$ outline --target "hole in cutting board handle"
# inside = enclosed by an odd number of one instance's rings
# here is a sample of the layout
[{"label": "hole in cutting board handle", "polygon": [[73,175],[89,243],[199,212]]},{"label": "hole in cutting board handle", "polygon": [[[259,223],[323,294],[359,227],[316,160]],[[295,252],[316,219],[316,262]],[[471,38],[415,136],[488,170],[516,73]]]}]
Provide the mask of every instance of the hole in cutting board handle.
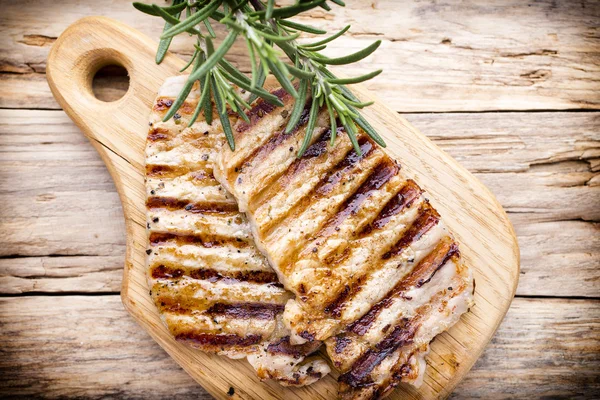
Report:
[{"label": "hole in cutting board handle", "polygon": [[113,102],[118,100],[124,96],[129,88],[130,82],[129,76],[126,68],[117,63],[113,62],[100,68],[94,75],[92,79],[92,91],[96,99],[105,102]]}]

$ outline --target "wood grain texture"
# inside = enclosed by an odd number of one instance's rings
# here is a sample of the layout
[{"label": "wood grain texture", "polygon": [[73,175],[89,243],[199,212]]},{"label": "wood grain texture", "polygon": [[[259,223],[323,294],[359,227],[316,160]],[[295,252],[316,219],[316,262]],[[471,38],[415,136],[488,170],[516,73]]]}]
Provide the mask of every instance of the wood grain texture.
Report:
[{"label": "wood grain texture", "polygon": [[[157,399],[170,398],[204,400],[212,398],[183,371],[124,311],[118,296],[101,296],[35,297],[0,299],[0,335],[3,345],[3,355],[0,359],[0,397],[39,398],[99,398]],[[600,368],[600,303],[568,300],[521,299],[517,298],[490,344],[472,370],[456,389],[452,397],[458,399],[573,398],[597,398],[600,394],[598,375]]]},{"label": "wood grain texture", "polygon": [[[118,292],[125,247],[125,228],[115,187],[95,150],[61,111],[0,110],[0,194],[4,194],[0,211],[0,295],[7,296],[0,308],[1,366],[0,397],[89,398],[211,398],[129,319],[115,295],[110,306],[104,297],[68,297],[75,292]],[[409,114],[405,117],[488,185],[508,210],[520,243],[522,267],[517,295],[546,296],[538,299],[516,299],[491,344],[455,392],[453,398],[599,398],[598,375],[597,335],[597,300],[573,301],[545,298],[549,296],[597,297],[600,292],[600,223],[589,215],[598,211],[598,149],[599,113],[520,112],[508,113]],[[408,1],[392,13],[371,8],[398,4],[392,0],[371,2],[347,1],[352,10],[326,20],[320,11],[308,23],[338,27],[351,22],[361,45],[380,37],[392,59],[376,58],[386,72],[371,83],[380,86],[379,96],[398,111],[457,111],[595,108],[598,101],[598,1],[483,2],[479,1]],[[45,78],[46,58],[54,39],[71,23],[84,15],[110,15],[157,39],[161,28],[158,22],[131,9],[130,0],[60,1],[69,13],[59,12],[57,1],[41,0],[34,2],[3,2],[0,18],[0,108],[58,109]],[[48,291],[59,297],[34,297],[25,307],[25,296]],[[233,62],[246,69],[244,53],[235,51]],[[89,342],[90,332],[99,329],[109,338],[102,340],[91,334],[98,345]],[[74,306],[97,300],[102,307],[90,306],[77,312]],[[185,42],[175,42],[176,53],[186,58]],[[103,324],[99,327],[82,317],[87,313]],[[379,22],[360,25],[377,12]],[[348,51],[336,45],[331,49],[340,53]],[[426,14],[415,14],[415,9],[428,9]],[[119,98],[122,87],[110,93]],[[17,208],[21,219],[11,218]],[[530,188],[530,178],[539,183]],[[22,322],[25,308],[28,322]],[[49,335],[50,327],[59,334]]]},{"label": "wood grain texture", "polygon": [[[121,295],[126,308],[134,317],[167,352],[214,396],[225,398],[224,392],[232,382],[245,388],[240,398],[284,398],[292,397],[331,398],[337,386],[332,375],[311,386],[297,389],[285,389],[271,382],[260,384],[247,365],[235,364],[230,360],[196,352],[173,340],[160,322],[157,312],[148,295],[145,273],[145,196],[143,186],[143,148],[148,127],[146,112],[152,103],[158,88],[167,76],[176,74],[184,62],[171,54],[160,66],[152,65],[156,44],[150,39],[127,26],[106,18],[86,18],[70,26],[55,43],[49,57],[47,70],[50,86],[58,102],[98,149],[114,180],[122,202],[126,221],[127,239],[126,264]],[[402,162],[407,174],[413,176],[428,192],[432,203],[444,216],[449,229],[456,234],[465,262],[472,267],[477,284],[475,297],[476,305],[449,331],[437,337],[429,357],[433,364],[427,371],[424,385],[418,390],[404,386],[393,393],[390,398],[445,398],[465,375],[489,341],[509,306],[516,288],[519,268],[518,248],[512,227],[500,205],[486,188],[463,168],[394,112],[377,103],[364,114],[388,143],[387,151]],[[98,101],[91,92],[91,79],[98,68],[115,62],[123,66],[129,71],[130,87],[123,99],[110,103]],[[354,92],[364,100],[373,99],[371,94],[357,86]],[[456,365],[440,362],[450,357],[460,362]]]},{"label": "wood grain texture", "polygon": [[[352,23],[350,34],[329,45],[328,54],[339,55],[353,52],[376,39],[383,40],[381,50],[362,62],[340,69],[345,74],[362,74],[365,70],[384,68],[384,74],[368,83],[368,88],[387,100],[387,104],[396,111],[445,111],[571,109],[599,109],[600,105],[598,73],[600,69],[600,3],[587,0],[577,2],[544,0],[535,2],[511,1],[417,1],[403,2],[400,8],[395,0],[360,1],[350,0],[345,8],[336,8],[334,15],[318,10],[307,14],[298,20],[316,24],[332,31]],[[155,39],[160,35],[161,23],[132,9],[130,0],[84,2],[77,0],[62,1],[59,9],[52,0],[37,1],[35,7],[28,7],[19,2],[4,2],[0,31],[5,39],[0,44],[0,107],[20,108],[25,107],[58,108],[43,78],[49,48],[63,30],[79,18],[91,15],[110,16],[126,23]],[[231,61],[247,70],[250,66],[239,42],[231,53]],[[183,40],[176,40],[173,48],[178,54],[189,55],[190,46]]]},{"label": "wood grain texture", "polygon": [[[532,296],[596,296],[600,290],[600,223],[596,215],[600,207],[597,181],[600,171],[596,165],[600,143],[600,117],[595,113],[510,113],[507,119],[504,114],[409,114],[404,116],[414,125],[486,183],[499,198],[514,225],[521,248],[521,275],[517,294]],[[0,195],[5,206],[0,212],[3,224],[11,224],[12,229],[0,230],[4,244],[1,256],[28,256],[21,260],[0,260],[0,293],[11,293],[77,291],[93,292],[99,289],[117,292],[120,288],[120,272],[125,251],[125,233],[120,202],[109,174],[100,158],[80,131],[62,111],[20,110],[0,110],[0,166],[4,172],[0,181]],[[99,280],[96,284],[78,285],[79,281],[91,282],[87,275]],[[102,224],[90,224],[88,215],[102,220]],[[527,182],[540,181],[548,186],[531,186]],[[516,208],[514,204],[527,204],[527,210]],[[82,257],[77,261],[67,259],[73,255]],[[576,166],[579,172],[573,173],[569,166]],[[44,265],[45,273],[40,273],[40,265]],[[92,260],[96,254],[101,260]]]}]

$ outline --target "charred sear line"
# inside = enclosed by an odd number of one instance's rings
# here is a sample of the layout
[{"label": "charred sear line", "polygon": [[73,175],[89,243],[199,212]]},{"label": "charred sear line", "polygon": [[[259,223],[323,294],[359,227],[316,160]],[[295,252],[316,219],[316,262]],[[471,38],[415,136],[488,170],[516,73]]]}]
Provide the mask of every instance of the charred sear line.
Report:
[{"label": "charred sear line", "polygon": [[412,180],[408,180],[399,192],[399,193],[390,199],[373,222],[366,226],[361,232],[361,236],[365,236],[376,230],[382,229],[394,216],[402,212],[406,208],[410,208],[414,201],[418,199],[422,192],[419,186]]},{"label": "charred sear line", "polygon": [[261,335],[251,334],[244,337],[233,334],[214,334],[191,332],[176,334],[176,340],[187,343],[195,347],[207,347],[230,346],[236,346],[245,347],[255,345],[262,341]]},{"label": "charred sear line", "polygon": [[230,304],[220,303],[216,303],[207,310],[206,313],[213,316],[225,316],[240,319],[249,319],[272,320],[274,319],[276,315],[282,313],[284,309],[284,304],[252,303]]},{"label": "charred sear line", "polygon": [[226,245],[230,245],[237,248],[243,248],[248,247],[248,243],[245,239],[226,236],[206,235],[184,234],[165,233],[157,232],[151,232],[149,239],[151,246],[157,246],[165,244],[172,243],[180,246],[190,244],[202,246],[206,248],[221,247]]},{"label": "charred sear line", "polygon": [[364,386],[370,384],[370,374],[376,366],[380,364],[383,360],[399,348],[411,344],[418,327],[417,319],[410,320],[405,318],[400,321],[400,323],[396,325],[391,333],[387,335],[384,339],[372,348],[366,351],[352,366],[347,372],[341,375],[338,380],[354,388]]},{"label": "charred sear line", "polygon": [[[277,106],[269,103],[263,99],[259,99],[256,103],[246,114],[251,123],[249,123],[242,121],[237,125],[236,130],[239,133],[245,132],[257,124],[258,121],[278,108]],[[276,90],[271,92],[273,95],[277,96],[280,100],[284,101],[291,96],[282,88]]]},{"label": "charred sear line", "polygon": [[155,112],[156,111],[162,111],[166,110],[172,106],[173,102],[174,101],[170,98],[159,98],[156,102],[153,108]]},{"label": "charred sear line", "polygon": [[[283,214],[271,220],[265,231],[266,236],[269,236],[282,222],[284,218],[292,219],[299,216],[305,210],[309,208],[336,188],[344,178],[348,179],[349,171],[359,162],[371,154],[373,148],[373,144],[363,137],[364,142],[361,148],[363,148],[363,154],[359,156],[353,149],[327,174],[322,178],[316,186],[293,205],[286,215]],[[287,171],[299,171],[303,168],[300,165],[312,165],[312,159],[301,159],[296,161],[299,162],[299,169],[295,169],[294,164]]]},{"label": "charred sear line", "polygon": [[458,248],[457,244],[447,239],[439,243],[433,251],[422,260],[413,270],[409,275],[399,282],[378,302],[363,316],[348,326],[346,330],[361,336],[367,333],[381,311],[391,305],[397,297],[403,297],[403,293],[412,287],[421,287],[430,281],[436,272],[448,262],[453,256],[458,255]]},{"label": "charred sear line", "polygon": [[413,243],[417,241],[433,227],[438,224],[440,217],[436,210],[427,203],[426,202],[416,220],[398,241],[393,245],[391,249],[382,256],[383,259],[388,259],[394,256],[398,255]]},{"label": "charred sear line", "polygon": [[366,275],[362,275],[354,281],[349,284],[345,285],[343,290],[339,293],[335,300],[328,304],[324,309],[325,312],[330,314],[334,317],[340,317],[346,302],[356,295],[362,288],[362,286],[366,280]]},{"label": "charred sear line", "polygon": [[[331,129],[327,129],[323,134],[319,136],[317,140],[311,145],[307,149],[304,153],[301,158],[302,160],[306,160],[318,157],[322,155],[327,151],[328,143],[331,137]],[[338,134],[342,132],[342,128],[341,127],[337,129]]]},{"label": "charred sear line", "polygon": [[170,178],[179,176],[184,175],[192,171],[188,166],[180,165],[173,166],[166,165],[146,164],[146,176],[153,178]]},{"label": "charred sear line", "polygon": [[359,146],[362,153],[360,156],[355,150],[352,150],[333,168],[331,173],[326,176],[317,186],[316,193],[322,196],[326,195],[331,192],[349,171],[356,164],[370,155],[375,147],[371,141],[365,137],[361,137],[359,140]]},{"label": "charred sear line", "polygon": [[347,346],[352,342],[352,340],[348,338],[341,335],[339,335],[334,337],[335,341],[335,343],[334,350],[337,355],[338,354],[342,353]]},{"label": "charred sear line", "polygon": [[339,211],[329,219],[322,230],[315,236],[320,237],[326,237],[334,233],[336,228],[342,224],[349,216],[356,213],[362,205],[374,192],[378,190],[394,176],[397,174],[400,168],[390,159],[386,158],[375,167],[372,172],[365,182],[341,205]]},{"label": "charred sear line", "polygon": [[240,162],[240,164],[236,165],[238,171],[243,170],[243,167],[239,169],[239,166],[251,165],[255,165],[259,164],[267,158],[274,150],[280,146],[287,140],[292,137],[293,134],[297,132],[300,127],[305,125],[308,121],[308,117],[310,108],[310,102],[305,108],[299,122],[294,130],[288,134],[284,132],[286,128],[282,127],[265,143],[257,148],[245,159]]},{"label": "charred sear line", "polygon": [[267,350],[270,354],[281,354],[290,355],[295,358],[298,358],[306,356],[316,351],[320,346],[322,342],[309,342],[299,345],[292,345],[289,340],[289,336],[286,336],[268,345]]},{"label": "charred sear line", "polygon": [[146,205],[149,209],[165,208],[171,211],[178,210],[184,210],[192,213],[213,214],[230,214],[237,213],[238,209],[236,203],[221,203],[199,202],[194,202],[173,197],[148,197]]},{"label": "charred sear line", "polygon": [[161,127],[156,127],[151,130],[148,135],[148,141],[152,142],[165,140],[171,138],[171,131],[165,128]]},{"label": "charred sear line", "polygon": [[218,282],[233,284],[244,282],[263,284],[272,284],[273,286],[282,287],[278,280],[277,276],[274,272],[258,271],[217,271],[213,269],[192,269],[181,267],[172,267],[161,264],[151,269],[151,274],[154,279],[176,279],[184,276],[198,280],[205,280],[213,283]]}]

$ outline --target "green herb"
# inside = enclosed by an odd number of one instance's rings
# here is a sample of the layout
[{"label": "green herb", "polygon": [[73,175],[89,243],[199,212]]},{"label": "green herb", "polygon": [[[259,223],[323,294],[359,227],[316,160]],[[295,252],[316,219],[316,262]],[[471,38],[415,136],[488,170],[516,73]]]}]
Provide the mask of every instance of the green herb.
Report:
[{"label": "green herb", "polygon": [[[192,67],[188,80],[163,120],[171,119],[184,102],[197,80],[203,93],[190,121],[191,125],[202,111],[208,123],[212,122],[213,106],[218,114],[230,148],[235,149],[234,138],[228,114],[229,109],[247,121],[246,110],[257,97],[281,107],[281,101],[263,88],[266,76],[271,73],[288,93],[296,99],[285,131],[289,133],[293,131],[300,120],[307,102],[311,102],[304,140],[297,155],[301,156],[310,144],[319,109],[324,105],[327,110],[331,126],[331,145],[335,141],[338,123],[342,125],[357,153],[361,153],[357,138],[358,127],[364,130],[374,141],[385,147],[384,141],[358,111],[372,103],[362,103],[344,86],[366,81],[380,74],[381,70],[375,71],[356,77],[339,79],[327,69],[327,65],[342,65],[356,62],[370,55],[380,46],[381,42],[377,41],[365,48],[347,56],[332,58],[320,53],[327,45],[347,32],[350,25],[330,36],[304,45],[295,40],[304,32],[320,35],[327,33],[318,28],[287,20],[305,11],[319,7],[329,11],[330,7],[325,0],[298,0],[290,6],[276,7],[275,0],[174,0],[170,6],[164,7],[139,3],[133,4],[136,9],[150,15],[162,18],[165,24],[156,56],[157,64],[162,61],[174,37],[181,34],[190,34],[197,38],[192,58],[183,70]],[[251,78],[226,61],[225,57],[238,36],[244,38],[252,66]],[[217,49],[213,47],[212,38],[216,37],[211,21],[226,26],[228,33]],[[248,100],[244,100],[233,85],[252,93]],[[289,65],[281,60],[282,50],[289,60]],[[334,4],[345,6],[342,0],[329,0]],[[184,10],[186,17],[181,20]]]}]

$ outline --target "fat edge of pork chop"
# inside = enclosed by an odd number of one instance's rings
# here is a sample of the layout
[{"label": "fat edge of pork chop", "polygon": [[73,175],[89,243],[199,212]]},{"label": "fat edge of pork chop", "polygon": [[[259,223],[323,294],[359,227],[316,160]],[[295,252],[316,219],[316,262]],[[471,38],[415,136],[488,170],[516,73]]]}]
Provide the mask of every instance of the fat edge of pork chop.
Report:
[{"label": "fat edge of pork chop", "polygon": [[234,358],[246,357],[261,379],[273,379],[286,386],[299,386],[311,384],[330,372],[327,362],[319,358],[304,359],[319,348],[320,341],[297,346],[289,344],[289,332],[281,320],[285,302],[293,296],[283,289],[274,272],[254,245],[245,216],[239,213],[235,201],[212,176],[212,165],[216,148],[224,138],[216,115],[212,126],[200,120],[188,128],[188,122],[200,96],[196,87],[174,117],[165,123],[162,119],[182,87],[186,76],[168,78],[161,88],[152,109],[146,147],[147,230],[149,243],[147,254],[147,269],[151,295],[165,324],[176,339],[198,349]]},{"label": "fat edge of pork chop", "polygon": [[240,210],[247,214],[257,246],[266,255],[285,287],[297,296],[286,303],[284,321],[292,332],[291,343],[326,340],[328,354],[340,372],[340,396],[344,398],[377,398],[385,395],[401,381],[420,386],[425,368],[424,357],[433,338],[453,325],[473,305],[473,288],[471,272],[462,262],[458,245],[416,183],[401,172],[401,167],[361,131],[358,135],[360,154],[355,151],[343,129],[338,128],[333,146],[328,145],[332,135],[327,112],[321,109],[310,145],[301,158],[295,156],[306,126],[310,100],[306,104],[300,122],[290,134],[283,133],[294,101],[280,88],[273,92],[283,100],[284,107],[276,107],[260,101],[247,113],[250,123],[239,120],[234,128],[236,152],[223,147],[215,164],[215,176],[236,198]]}]

